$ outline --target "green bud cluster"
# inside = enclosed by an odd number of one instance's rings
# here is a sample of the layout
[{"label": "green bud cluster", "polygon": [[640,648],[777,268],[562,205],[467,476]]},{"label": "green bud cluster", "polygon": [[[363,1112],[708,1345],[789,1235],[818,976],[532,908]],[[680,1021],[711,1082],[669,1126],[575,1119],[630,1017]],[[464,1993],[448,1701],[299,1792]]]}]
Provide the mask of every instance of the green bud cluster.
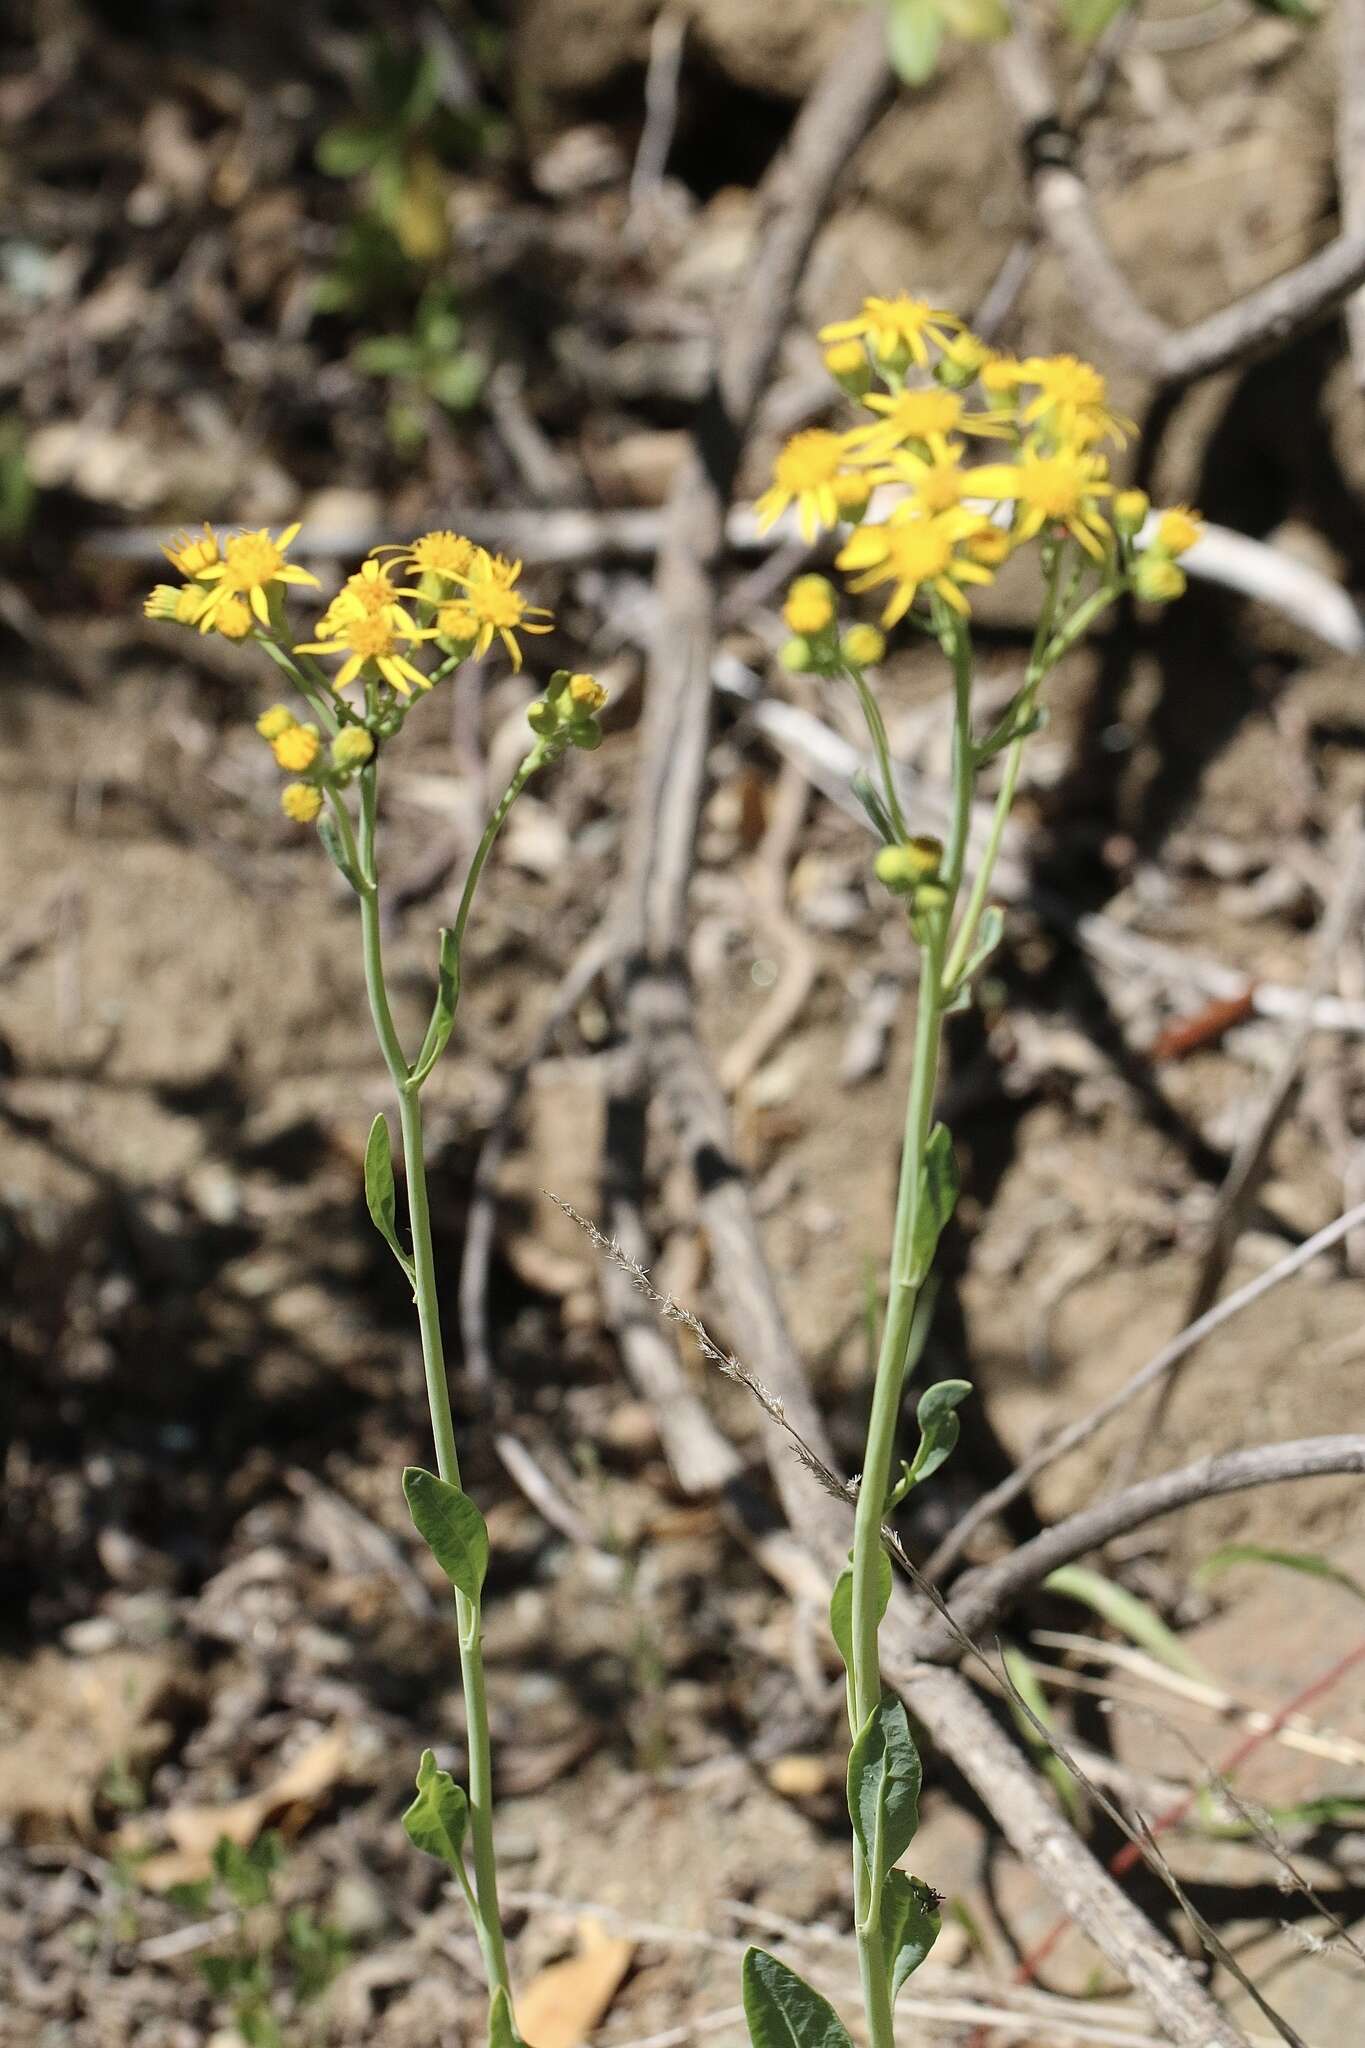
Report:
[{"label": "green bud cluster", "polygon": [[570,745],[590,752],[601,745],[602,733],[598,715],[607,703],[607,690],[594,676],[560,669],[552,675],[543,694],[532,703],[527,712],[528,723],[547,750],[557,754]]}]

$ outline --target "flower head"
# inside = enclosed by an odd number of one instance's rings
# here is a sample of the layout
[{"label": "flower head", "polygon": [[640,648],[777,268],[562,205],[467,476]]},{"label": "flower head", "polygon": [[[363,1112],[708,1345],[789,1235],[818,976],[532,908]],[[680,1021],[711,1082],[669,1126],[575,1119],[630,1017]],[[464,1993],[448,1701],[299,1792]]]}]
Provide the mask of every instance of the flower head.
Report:
[{"label": "flower head", "polygon": [[255,721],[256,731],[268,742],[273,742],[298,723],[291,711],[281,703],[267,708]]},{"label": "flower head", "polygon": [[311,725],[293,724],[275,735],[271,742],[272,751],[279,766],[291,773],[300,774],[311,768],[320,751],[321,743],[317,728]]},{"label": "flower head", "polygon": [[811,542],[821,528],[836,526],[842,513],[837,486],[848,470],[849,438],[820,427],[801,431],[786,442],[775,461],[772,486],[755,502],[760,531],[766,531],[793,504],[797,507],[802,537]]},{"label": "flower head", "polygon": [[[438,615],[438,627],[444,632],[451,630],[442,623],[448,611],[458,611],[463,622],[473,627],[473,652],[478,656],[485,655],[495,637],[500,638],[515,670],[523,664],[517,633],[544,634],[553,630],[553,616],[546,608],[531,606],[515,587],[523,564],[477,550],[469,569],[457,578],[464,595]],[[450,637],[463,638],[464,634],[452,632]]]},{"label": "flower head", "polygon": [[323,797],[321,790],[313,785],[301,782],[291,782],[282,790],[280,801],[285,816],[293,822],[301,824],[313,823],[322,809]]},{"label": "flower head", "polygon": [[862,668],[874,666],[882,660],[886,651],[885,635],[876,627],[865,623],[858,623],[851,627],[843,637],[841,648],[845,659],[855,667]]},{"label": "flower head", "polygon": [[849,447],[857,450],[860,459],[879,459],[907,446],[923,448],[942,460],[948,453],[947,436],[952,433],[1007,434],[1011,431],[1003,416],[988,414],[968,415],[961,394],[936,385],[889,394],[870,394],[863,403],[882,417],[875,423],[852,430],[848,437]]},{"label": "flower head", "polygon": [[192,582],[180,585],[156,585],[144,601],[144,613],[150,619],[189,625],[196,622],[207,599],[207,591]]},{"label": "flower head", "polygon": [[254,621],[252,612],[248,605],[240,596],[229,594],[216,600],[210,616],[208,607],[211,600],[207,600],[197,619],[200,631],[213,630],[229,640],[242,640],[251,632]]},{"label": "flower head", "polygon": [[911,362],[925,368],[929,362],[929,344],[941,347],[964,323],[951,313],[903,293],[893,298],[867,296],[859,314],[848,320],[832,323],[818,330],[821,342],[828,345],[851,339],[866,339],[874,355],[885,365],[902,367]]},{"label": "flower head", "polygon": [[333,765],[346,772],[362,765],[373,757],[375,750],[375,741],[365,726],[347,725],[332,740],[330,754]]},{"label": "flower head", "polygon": [[850,582],[850,591],[862,592],[890,583],[893,587],[880,618],[883,628],[897,623],[910,608],[922,587],[930,590],[960,614],[970,610],[960,585],[990,583],[993,571],[970,556],[961,545],[989,524],[980,515],[960,509],[936,515],[915,517],[883,526],[858,527],[835,560],[842,570],[857,572]]},{"label": "flower head", "polygon": [[1109,436],[1122,445],[1136,429],[1134,423],[1108,407],[1106,379],[1093,365],[1067,353],[1053,357],[1031,357],[1018,366],[1021,382],[1038,387],[1037,395],[1024,406],[1021,416],[1026,424],[1041,423],[1063,440],[1074,440],[1085,446]]},{"label": "flower head", "polygon": [[1156,603],[1170,602],[1182,595],[1186,587],[1186,578],[1183,570],[1166,555],[1152,551],[1140,555],[1134,570],[1134,588],[1140,597]]},{"label": "flower head", "polygon": [[403,605],[402,599],[421,595],[396,584],[387,567],[372,558],[364,562],[359,571],[348,577],[342,588],[330,602],[318,623],[318,634],[324,638],[334,637],[341,632],[347,619],[359,616],[383,616],[392,624],[406,631],[416,632],[415,623]]},{"label": "flower head", "polygon": [[1017,508],[1014,529],[1015,543],[1027,542],[1048,525],[1063,526],[1087,553],[1099,561],[1104,557],[1111,533],[1097,501],[1112,494],[1103,458],[1064,446],[1050,454],[1026,445],[1015,464],[983,465],[972,472],[973,493],[983,498],[1015,502]]},{"label": "flower head", "polygon": [[262,626],[270,623],[268,591],[274,584],[317,584],[316,576],[287,561],[286,551],[300,529],[297,523],[283,529],[276,540],[265,529],[235,534],[226,541],[221,558],[199,572],[200,581],[215,585],[198,623],[202,632],[217,624],[216,613],[233,599],[244,602]]},{"label": "flower head", "polygon": [[402,696],[410,696],[412,688],[429,689],[430,681],[402,650],[429,636],[397,625],[382,612],[358,613],[335,622],[335,630],[325,639],[296,646],[294,652],[331,656],[345,655],[343,665],[332,679],[332,688],[342,690],[370,664],[383,680]]},{"label": "flower head", "polygon": [[826,578],[816,575],[797,577],[790,588],[781,614],[792,633],[808,636],[826,631],[834,622],[836,614],[835,592]]},{"label": "flower head", "polygon": [[590,716],[602,711],[608,700],[608,692],[604,685],[589,673],[570,674],[565,692],[574,712],[579,716]]},{"label": "flower head", "polygon": [[202,576],[204,571],[215,566],[220,560],[220,546],[217,536],[205,521],[201,537],[182,532],[161,549],[170,562],[182,575],[192,579]]},{"label": "flower head", "polygon": [[1187,506],[1179,505],[1160,512],[1153,546],[1169,557],[1180,556],[1196,544],[1203,531],[1203,522],[1200,515]]},{"label": "flower head", "polygon": [[408,544],[390,544],[371,550],[374,556],[391,553],[418,573],[457,578],[468,571],[478,552],[474,543],[464,536],[447,529],[427,532]]}]

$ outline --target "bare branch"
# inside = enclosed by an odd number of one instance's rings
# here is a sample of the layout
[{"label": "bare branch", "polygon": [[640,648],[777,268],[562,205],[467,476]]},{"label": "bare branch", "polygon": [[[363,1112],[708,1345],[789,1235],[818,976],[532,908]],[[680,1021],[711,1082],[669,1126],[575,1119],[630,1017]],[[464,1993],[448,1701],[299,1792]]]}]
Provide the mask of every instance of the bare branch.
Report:
[{"label": "bare branch", "polygon": [[1108,245],[1088,188],[1075,163],[1075,143],[1059,118],[1055,91],[1032,31],[1017,12],[1014,33],[992,53],[997,82],[1015,115],[1032,168],[1032,192],[1039,221],[1066,269],[1072,293],[1090,321],[1128,361],[1166,385],[1186,384],[1289,340],[1346,300],[1365,280],[1365,231],[1354,225],[1295,269],[1190,327],[1176,330],[1155,315],[1138,298]]}]

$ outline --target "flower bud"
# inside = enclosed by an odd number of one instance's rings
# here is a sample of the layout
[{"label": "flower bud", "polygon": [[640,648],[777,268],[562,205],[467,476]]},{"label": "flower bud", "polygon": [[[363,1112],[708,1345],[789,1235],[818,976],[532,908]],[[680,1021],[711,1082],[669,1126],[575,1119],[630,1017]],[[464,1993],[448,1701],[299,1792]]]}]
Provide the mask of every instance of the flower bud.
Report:
[{"label": "flower bud", "polygon": [[825,367],[846,394],[855,399],[861,398],[871,387],[872,374],[863,343],[855,338],[832,343],[826,348],[824,356]]},{"label": "flower bud", "polygon": [[884,658],[886,647],[885,635],[875,625],[859,623],[850,628],[841,641],[841,652],[852,666],[862,668],[874,666]]},{"label": "flower bud", "polygon": [[1126,489],[1117,493],[1113,501],[1114,525],[1119,534],[1125,538],[1132,538],[1136,536],[1146,521],[1150,508],[1150,501],[1146,492],[1139,489]]},{"label": "flower bud", "polygon": [[593,751],[600,747],[603,739],[602,730],[594,718],[575,721],[567,727],[567,736],[572,746],[585,751]]},{"label": "flower bud", "polygon": [[252,631],[255,621],[248,604],[239,597],[229,596],[218,604],[212,614],[211,622],[213,631],[230,640],[243,640]]},{"label": "flower bud", "polygon": [[361,766],[373,757],[375,745],[372,735],[364,726],[349,725],[342,728],[331,743],[330,754],[333,765],[344,772]]},{"label": "flower bud", "polygon": [[323,799],[321,791],[314,786],[300,782],[293,782],[285,786],[281,794],[281,807],[286,817],[296,823],[305,824],[314,822],[321,811]]},{"label": "flower bud", "polygon": [[607,689],[592,675],[584,673],[570,675],[567,686],[567,695],[574,714],[581,717],[587,717],[601,711],[606,704],[608,697]]},{"label": "flower bud", "polygon": [[942,841],[924,834],[901,844],[882,847],[877,853],[874,866],[877,877],[894,893],[920,895],[924,888],[937,874],[943,853]]},{"label": "flower bud", "polygon": [[311,768],[319,753],[322,744],[316,726],[292,724],[271,741],[272,751],[279,766],[291,773],[302,773]]},{"label": "flower bud", "polygon": [[819,664],[815,652],[806,637],[797,635],[788,639],[779,650],[779,661],[784,668],[793,673],[809,673],[818,670]]},{"label": "flower bud", "polygon": [[993,352],[987,344],[969,330],[949,337],[942,343],[940,357],[934,368],[935,379],[947,389],[960,390],[974,382],[992,358]]},{"label": "flower bud", "polygon": [[808,637],[823,633],[833,625],[836,615],[836,592],[827,579],[817,575],[806,575],[796,579],[791,586],[783,610],[783,619],[795,634]]},{"label": "flower bud", "polygon": [[537,698],[528,706],[527,713],[528,724],[538,737],[547,738],[558,732],[560,722],[554,705],[543,698]]},{"label": "flower bud", "polygon": [[1159,517],[1153,546],[1169,557],[1181,555],[1196,544],[1202,533],[1203,523],[1199,515],[1186,506],[1176,506],[1162,512]]},{"label": "flower bud", "polygon": [[1180,597],[1186,588],[1186,576],[1179,566],[1163,554],[1148,551],[1139,558],[1134,571],[1134,587],[1138,596],[1154,603],[1168,603]]},{"label": "flower bud", "polygon": [[255,721],[255,729],[265,741],[272,742],[295,726],[297,722],[292,712],[284,704],[276,704],[267,708]]},{"label": "flower bud", "polygon": [[841,519],[855,524],[861,520],[867,508],[871,494],[871,484],[869,479],[855,472],[847,472],[833,478],[832,488]]}]

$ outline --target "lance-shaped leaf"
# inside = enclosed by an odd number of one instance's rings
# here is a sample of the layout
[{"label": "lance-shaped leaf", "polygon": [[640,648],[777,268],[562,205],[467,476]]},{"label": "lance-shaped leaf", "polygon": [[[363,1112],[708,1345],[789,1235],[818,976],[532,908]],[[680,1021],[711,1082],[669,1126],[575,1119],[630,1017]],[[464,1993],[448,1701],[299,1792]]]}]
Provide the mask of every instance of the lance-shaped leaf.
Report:
[{"label": "lance-shaped leaf", "polygon": [[888,1873],[882,1897],[881,1928],[893,2003],[905,1981],[924,1961],[940,1932],[940,1895],[921,1881],[895,1869]]},{"label": "lance-shaped leaf", "polygon": [[849,2035],[830,2003],[787,1966],[764,1951],[751,1947],[745,1954],[742,1967],[742,1997],[752,2048],[852,2048]]},{"label": "lance-shaped leaf", "polygon": [[934,1383],[921,1396],[916,1410],[920,1440],[913,1459],[906,1471],[905,1492],[931,1477],[950,1456],[959,1439],[960,1426],[956,1408],[972,1391],[972,1384],[957,1378]]},{"label": "lance-shaped leaf", "polygon": [[526,2048],[526,2044],[516,2028],[507,1991],[501,1986],[497,1986],[492,1996],[489,2015],[489,2048]]},{"label": "lance-shaped leaf", "polygon": [[403,1826],[409,1838],[417,1848],[442,1860],[464,1882],[463,1845],[468,1823],[468,1801],[465,1793],[447,1772],[438,1767],[432,1750],[426,1748],[421,1757],[416,1779],[416,1796],[403,1815]]},{"label": "lance-shaped leaf", "polygon": [[886,845],[897,844],[897,833],[887,811],[883,800],[866,771],[860,768],[853,775],[851,785],[852,792],[861,805],[879,839]]},{"label": "lance-shaped leaf", "polygon": [[868,1718],[853,1744],[848,1765],[848,1802],[851,1819],[871,1877],[873,1898],[878,1897],[888,1872],[906,1850],[919,1827],[918,1804],[921,1782],[921,1763],[902,1701],[888,1693]]},{"label": "lance-shaped leaf", "polygon": [[955,981],[944,1006],[945,1014],[966,1009],[969,1005],[972,983],[1000,943],[1004,929],[1004,916],[1000,906],[991,903],[982,913],[973,947]]},{"label": "lance-shaped leaf", "polygon": [[442,927],[440,935],[437,992],[424,1042],[413,1070],[412,1079],[418,1085],[426,1079],[444,1050],[452,1032],[459,1000],[461,982],[459,944],[454,930]]},{"label": "lance-shaped leaf", "polygon": [[397,1235],[395,1193],[389,1132],[386,1117],[382,1113],[375,1116],[367,1142],[364,1164],[365,1193],[370,1217],[410,1280],[415,1281],[414,1268]]},{"label": "lance-shaped leaf", "polygon": [[909,1285],[920,1287],[930,1270],[940,1237],[955,1207],[959,1185],[951,1137],[944,1124],[936,1124],[930,1133],[926,1147],[912,1234]]},{"label": "lance-shaped leaf", "polygon": [[334,820],[325,810],[317,820],[318,835],[331,859],[349,884],[357,893],[361,893],[360,879],[347,853]]},{"label": "lance-shaped leaf", "polygon": [[[851,1670],[853,1661],[853,1569],[849,1565],[839,1574],[832,1592],[829,1617],[831,1633],[846,1667]],[[891,1560],[884,1550],[879,1549],[877,1563],[878,1620],[885,1615],[891,1596],[893,1579]]]},{"label": "lance-shaped leaf", "polygon": [[410,1467],[403,1472],[403,1486],[413,1522],[449,1581],[470,1603],[478,1603],[487,1567],[489,1546],[486,1524],[476,1504],[457,1487],[420,1468]]}]

